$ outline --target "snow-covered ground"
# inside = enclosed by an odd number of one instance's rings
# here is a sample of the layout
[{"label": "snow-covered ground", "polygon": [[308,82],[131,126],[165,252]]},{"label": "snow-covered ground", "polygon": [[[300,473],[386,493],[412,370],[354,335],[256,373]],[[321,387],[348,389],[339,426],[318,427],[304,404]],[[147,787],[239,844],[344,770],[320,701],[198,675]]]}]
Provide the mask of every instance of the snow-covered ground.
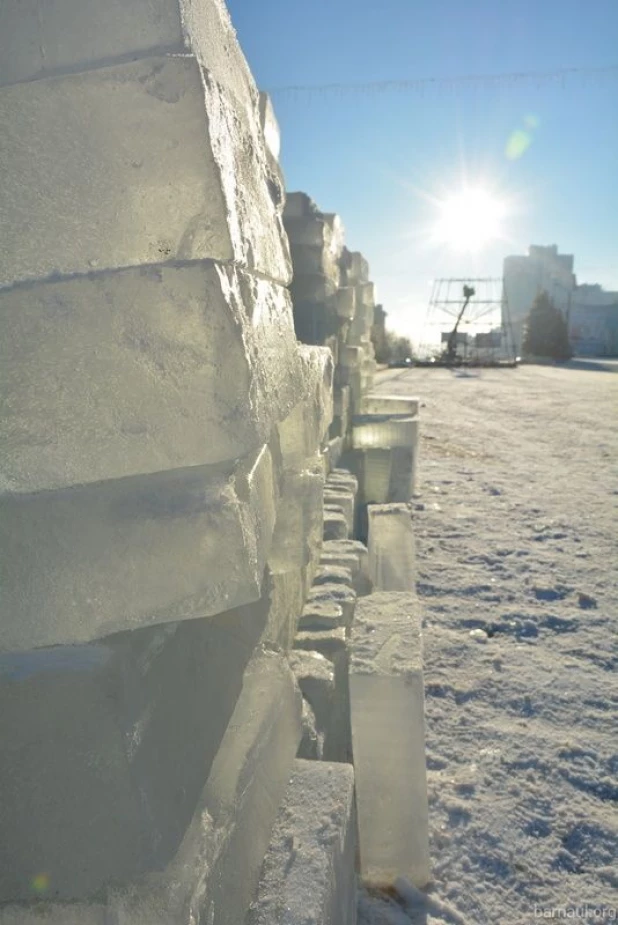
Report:
[{"label": "snow-covered ground", "polygon": [[428,771],[433,882],[426,897],[360,897],[359,925],[485,925],[519,925],[541,921],[608,922],[618,918],[618,363],[572,363],[562,367],[523,366],[518,369],[451,372],[443,369],[382,372],[379,391],[419,395],[423,404],[419,494],[414,501],[418,564],[418,587],[426,612],[424,633]]}]

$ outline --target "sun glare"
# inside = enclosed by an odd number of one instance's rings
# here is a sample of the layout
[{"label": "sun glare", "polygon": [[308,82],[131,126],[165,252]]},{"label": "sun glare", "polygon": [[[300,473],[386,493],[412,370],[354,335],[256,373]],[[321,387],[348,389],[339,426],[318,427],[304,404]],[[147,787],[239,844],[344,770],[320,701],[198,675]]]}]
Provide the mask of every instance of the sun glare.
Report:
[{"label": "sun glare", "polygon": [[486,190],[479,188],[468,188],[441,201],[438,206],[439,216],[433,234],[438,243],[447,244],[458,250],[467,251],[477,251],[502,236],[503,230],[502,225],[506,211],[503,202]]}]

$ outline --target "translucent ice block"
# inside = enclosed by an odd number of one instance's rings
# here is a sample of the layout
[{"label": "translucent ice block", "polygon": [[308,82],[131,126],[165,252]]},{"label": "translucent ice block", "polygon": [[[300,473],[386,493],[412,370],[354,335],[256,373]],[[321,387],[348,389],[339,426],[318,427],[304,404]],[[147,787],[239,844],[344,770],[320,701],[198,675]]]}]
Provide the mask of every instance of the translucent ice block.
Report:
[{"label": "translucent ice block", "polygon": [[268,184],[268,160],[257,109],[248,108],[187,55],[165,55],[4,87],[0,93],[0,170],[3,180],[0,190],[0,208],[5,222],[0,260],[0,287],[25,280],[161,262],[207,258],[238,263],[288,285],[291,267],[278,204],[273,201]]},{"label": "translucent ice block", "polygon": [[295,330],[298,339],[304,343],[330,347],[335,359],[338,355],[337,336],[339,323],[336,315],[327,302],[302,301],[292,292]]},{"label": "translucent ice block", "polygon": [[[333,282],[333,294],[339,286],[340,278],[338,259],[337,253],[332,251],[326,244],[295,244],[294,240],[290,237],[290,251],[294,275],[318,275],[328,278]],[[285,221],[285,229],[289,229],[289,223]]]},{"label": "translucent ice block", "polygon": [[322,631],[335,629],[344,626],[344,618],[342,605],[334,600],[306,602],[298,623],[298,627],[301,632],[310,631]]},{"label": "translucent ice block", "polygon": [[342,277],[342,284],[349,285],[355,285],[368,281],[369,268],[366,260],[360,252],[351,252],[346,248],[344,248],[341,259]]},{"label": "translucent ice block", "polygon": [[355,317],[356,309],[356,288],[352,286],[342,286],[337,291],[335,299],[336,309],[338,316],[343,319],[351,320]]},{"label": "translucent ice block", "polygon": [[415,542],[410,509],[404,504],[389,504],[385,505],[368,505],[368,529],[369,575],[375,591],[414,591],[416,584]]},{"label": "translucent ice block", "polygon": [[333,436],[341,435],[346,439],[348,434],[350,421],[350,393],[349,386],[344,386],[334,390],[334,410],[333,421],[329,433]]},{"label": "translucent ice block", "polygon": [[180,266],[163,265],[97,273],[55,282],[24,284],[0,291],[0,389],[5,402],[0,417],[0,490],[22,492],[43,490],[217,462],[242,456],[267,440],[274,424],[286,417],[312,386],[315,393],[320,377],[316,369],[307,383],[307,361],[300,356],[293,328],[291,306],[287,289],[232,268],[197,262]]},{"label": "translucent ice block", "polygon": [[281,145],[280,128],[274,110],[270,96],[264,92],[260,92],[259,99],[260,123],[265,140],[267,149],[276,162],[279,159]]},{"label": "translucent ice block", "polygon": [[135,58],[153,53],[181,54],[192,52],[217,82],[223,85],[248,108],[257,97],[257,89],[239,44],[225,4],[216,0],[115,0],[7,0],[0,5],[0,86],[65,71],[76,71],[117,59]]},{"label": "translucent ice block", "polygon": [[328,475],[327,480],[328,486],[344,485],[352,490],[356,494],[358,487],[358,481],[354,473],[344,468],[334,468]]},{"label": "translucent ice block", "polygon": [[[357,412],[360,407],[363,391],[363,378],[361,369],[359,365],[347,366],[340,363],[337,367],[335,373],[335,387],[349,386],[350,394],[350,411],[353,413]],[[348,347],[347,349],[353,349]]]},{"label": "translucent ice block", "polygon": [[350,529],[348,521],[344,512],[340,505],[333,504],[324,504],[323,537],[325,541],[336,539],[342,539],[347,538],[350,534]]},{"label": "translucent ice block", "polygon": [[339,627],[326,630],[303,630],[298,633],[294,641],[294,649],[321,653],[333,664],[335,675],[335,702],[332,728],[338,731],[330,740],[325,758],[340,761],[351,761],[350,705],[349,696],[349,656],[345,628]]},{"label": "translucent ice block", "polygon": [[335,664],[341,661],[348,665],[348,653],[345,627],[325,630],[303,630],[298,633],[294,641],[294,648],[299,649],[319,651]]},{"label": "translucent ice block", "polygon": [[343,439],[341,436],[337,436],[330,439],[323,447],[323,453],[325,460],[325,468],[326,472],[329,472],[336,467],[343,453]]},{"label": "translucent ice block", "polygon": [[[334,226],[326,220],[324,215],[319,212],[299,216],[290,214],[290,210],[286,204],[284,211],[284,223],[291,244],[301,248],[306,247],[323,249],[327,251],[339,251],[341,244],[340,238],[342,233],[340,222],[338,226]],[[304,272],[304,268],[299,265],[298,272]],[[292,213],[295,207],[292,202]],[[302,255],[303,251],[299,249],[299,254]]]},{"label": "translucent ice block", "polygon": [[333,723],[335,704],[335,677],[333,663],[318,651],[294,650],[289,655],[290,666],[303,696],[309,703],[315,716],[316,728],[323,742],[323,749],[328,749],[329,739],[337,732],[333,728]]},{"label": "translucent ice block", "polygon": [[[247,925],[341,925],[356,925],[355,826],[353,768],[348,765],[297,760],[278,816],[265,860],[256,901],[252,905]],[[285,909],[285,919],[280,911]]]},{"label": "translucent ice block", "polygon": [[85,642],[119,631],[160,623],[211,615],[258,599],[273,533],[279,477],[267,446],[255,454],[236,462],[116,480],[85,487],[0,497],[0,573],[3,601],[0,651],[13,651],[64,643]]},{"label": "translucent ice block", "polygon": [[350,345],[357,345],[369,349],[371,342],[371,331],[373,323],[373,308],[357,303],[356,313],[354,318],[351,323],[347,340]]},{"label": "translucent ice block", "polygon": [[334,414],[347,417],[349,412],[350,400],[349,387],[343,386],[334,390],[333,405]]},{"label": "translucent ice block", "polygon": [[313,554],[318,556],[322,541],[324,480],[322,461],[318,460],[312,465],[308,464],[305,468],[299,471],[289,469],[285,472],[282,484],[281,493],[277,508],[277,516],[269,560],[269,566],[273,572],[284,572],[293,568],[300,568],[308,564]]},{"label": "translucent ice block", "polygon": [[350,467],[358,479],[359,485],[358,501],[361,506],[370,503],[407,502],[412,497],[415,487],[417,456],[417,447],[409,446],[353,450],[342,457],[342,462]]},{"label": "translucent ice block", "polygon": [[33,913],[33,907],[28,905],[17,905],[13,904],[5,905],[0,908],[0,925],[56,925],[106,925],[109,921],[104,902],[98,901],[66,904],[47,901],[44,906],[44,913],[40,902],[36,913]]},{"label": "translucent ice block", "polygon": [[[328,584],[339,584],[352,587],[353,583],[352,569],[343,565],[337,564],[323,564],[320,558],[320,564],[316,571],[313,582],[313,586]],[[355,566],[358,567],[358,560],[355,560]]]},{"label": "translucent ice block", "polygon": [[355,500],[355,495],[352,490],[344,486],[339,486],[327,485],[324,491],[324,503],[328,505],[337,505],[341,507],[344,513],[346,519],[348,530],[348,536],[352,535],[354,528]]},{"label": "translucent ice block", "polygon": [[[313,457],[318,451],[327,433],[333,415],[333,361],[331,352],[327,348],[302,344],[298,348],[301,370],[301,398],[290,414],[277,426],[284,467],[301,469],[307,457]],[[277,362],[273,356],[273,362]]]},{"label": "translucent ice block", "polygon": [[364,544],[356,540],[345,539],[330,541],[323,544],[320,562],[326,565],[337,565],[351,569],[353,578],[353,586],[359,595],[370,593],[371,586],[368,563],[368,550]]},{"label": "translucent ice block", "polygon": [[424,739],[424,698],[421,641],[421,619],[417,597],[412,593],[377,592],[359,600],[352,632],[350,662],[350,701],[359,826],[361,876],[365,881],[378,885],[392,885],[397,877],[404,877],[419,887],[426,885],[430,877],[428,838],[428,807]]},{"label": "translucent ice block", "polygon": [[287,571],[272,573],[268,567],[266,568],[260,601],[254,604],[245,605],[247,609],[258,615],[264,629],[260,640],[267,645],[274,644],[287,651],[292,647],[298,624],[298,620],[307,595],[309,581],[307,573],[308,567],[291,569]]},{"label": "translucent ice block", "polygon": [[[357,285],[357,301],[363,306],[369,309],[372,314],[375,303],[375,286],[373,282],[367,281]],[[366,317],[372,317],[371,313]]]},{"label": "translucent ice block", "polygon": [[342,607],[343,613],[343,623],[348,629],[352,624],[357,596],[354,590],[345,584],[334,582],[327,582],[313,585],[309,592],[306,606],[311,606],[315,604],[324,602],[328,603],[333,602],[338,604]]},{"label": "translucent ice block", "polygon": [[215,922],[219,925],[240,925],[257,890],[261,868],[278,810],[284,795],[300,740],[301,697],[284,655],[270,651],[257,651],[250,663],[243,678],[243,688],[181,844],[172,861],[161,871],[112,895],[109,902],[109,920],[135,925],[186,925],[187,921]]},{"label": "translucent ice block", "polygon": [[385,415],[402,414],[408,416],[417,416],[420,402],[419,398],[413,398],[405,396],[381,394],[376,392],[364,396],[363,403],[363,413],[370,415]]},{"label": "translucent ice block", "polygon": [[319,211],[314,201],[305,192],[294,191],[287,195],[285,207],[285,219],[298,219],[317,214]]},{"label": "translucent ice block", "polygon": [[413,495],[415,483],[417,451],[412,445],[388,449],[370,449],[358,451],[362,476],[359,480],[362,487],[361,496],[364,501],[378,503],[408,501]]},{"label": "translucent ice block", "polygon": [[32,884],[33,872],[45,871],[55,899],[73,900],[94,894],[111,880],[122,882],[169,862],[179,846],[242,689],[244,672],[260,637],[264,618],[255,604],[209,618],[120,633],[93,644],[53,647],[24,653],[0,655],[0,734],[3,744],[0,760],[0,902],[38,899]]},{"label": "translucent ice block", "polygon": [[334,319],[336,312],[330,305],[337,288],[336,280],[331,277],[318,273],[303,273],[295,271],[290,290],[295,306],[305,303],[309,306],[313,303],[323,304],[330,312]]},{"label": "translucent ice block", "polygon": [[340,364],[344,367],[350,367],[354,368],[359,366],[361,364],[363,357],[363,351],[361,347],[355,346],[345,345],[340,352]]},{"label": "translucent ice block", "polygon": [[372,448],[390,448],[402,446],[416,447],[418,443],[418,417],[395,417],[387,415],[376,415],[364,414],[354,416],[352,434],[353,447],[357,449]]}]

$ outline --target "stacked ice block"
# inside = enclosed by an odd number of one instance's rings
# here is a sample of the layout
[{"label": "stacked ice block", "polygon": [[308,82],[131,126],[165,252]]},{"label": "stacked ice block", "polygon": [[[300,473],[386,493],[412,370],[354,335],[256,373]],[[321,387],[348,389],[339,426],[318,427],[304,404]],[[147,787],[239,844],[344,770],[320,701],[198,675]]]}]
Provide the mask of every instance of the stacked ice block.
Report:
[{"label": "stacked ice block", "polygon": [[338,293],[340,282],[339,262],[343,248],[343,227],[338,215],[321,213],[311,199],[304,193],[292,193],[288,196],[284,212],[285,228],[289,238],[294,269],[291,290],[294,307],[294,318],[297,335],[304,343],[321,344],[329,346],[333,352],[336,362],[339,326],[348,320],[347,316],[340,317]]},{"label": "stacked ice block", "polygon": [[332,357],[328,349],[297,345],[289,291],[291,263],[282,221],[284,193],[278,161],[278,130],[269,100],[258,93],[221,0],[6,0],[0,7],[0,205],[3,233],[0,255],[0,386],[4,402],[0,425],[0,723],[4,746],[0,762],[0,923],[37,921],[166,925],[196,921],[240,925],[248,908],[301,736],[301,696],[286,657],[321,552],[324,461],[319,453],[332,417]]},{"label": "stacked ice block", "polygon": [[247,925],[305,925],[356,925],[356,886],[353,871],[355,844],[354,780],[351,767],[343,764],[320,763],[296,760],[265,862],[258,897],[252,906]]},{"label": "stacked ice block", "polygon": [[374,308],[374,285],[369,281],[367,261],[358,253],[352,253],[343,246],[343,227],[338,216],[320,212],[314,202],[304,193],[292,193],[288,198],[284,213],[284,223],[289,236],[293,266],[292,293],[296,334],[304,342],[328,346],[333,353],[335,364],[334,416],[330,434],[332,440],[340,440],[343,449],[349,441],[352,414],[360,410],[363,392],[372,386],[375,362],[371,336]]},{"label": "stacked ice block", "polygon": [[415,492],[419,441],[418,399],[367,392],[362,395],[361,412],[352,417],[350,448],[342,455],[341,464],[348,467],[357,477],[359,484],[358,507],[356,525],[357,536],[365,540],[367,536],[367,505],[409,501]]}]

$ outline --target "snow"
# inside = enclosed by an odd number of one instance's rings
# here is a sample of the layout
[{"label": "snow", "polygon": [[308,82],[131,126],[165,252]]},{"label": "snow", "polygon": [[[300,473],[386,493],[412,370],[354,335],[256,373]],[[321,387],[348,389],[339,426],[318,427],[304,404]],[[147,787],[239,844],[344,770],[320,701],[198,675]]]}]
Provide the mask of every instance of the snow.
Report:
[{"label": "snow", "polygon": [[379,375],[380,388],[391,394],[418,394],[421,399],[420,494],[414,499],[419,593],[425,611],[424,645],[430,832],[433,884],[425,895],[402,883],[391,895],[360,892],[359,925],[484,925],[519,925],[544,920],[614,921],[618,915],[618,680],[616,530],[618,437],[614,423],[618,406],[618,363],[572,362],[564,366],[474,371],[416,370]]}]

